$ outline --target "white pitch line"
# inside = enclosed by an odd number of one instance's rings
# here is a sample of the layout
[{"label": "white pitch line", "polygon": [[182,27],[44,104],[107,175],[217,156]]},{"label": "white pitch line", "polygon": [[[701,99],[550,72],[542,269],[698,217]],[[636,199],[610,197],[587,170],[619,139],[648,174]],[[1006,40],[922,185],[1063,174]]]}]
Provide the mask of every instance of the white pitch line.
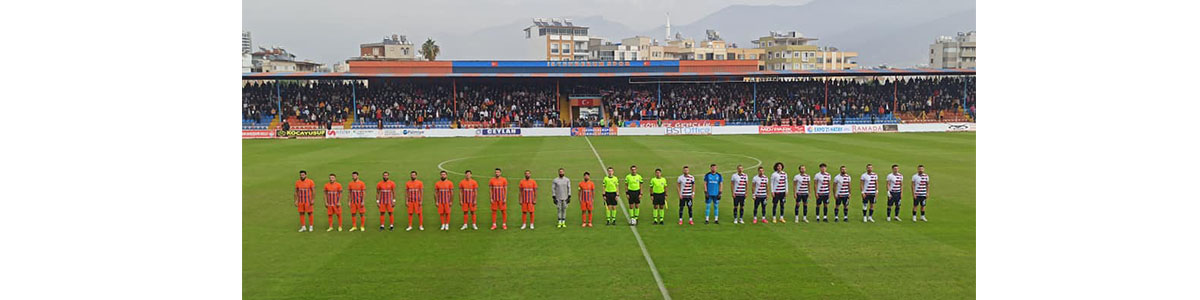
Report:
[{"label": "white pitch line", "polygon": [[[670,300],[671,298],[655,265],[638,231],[636,226],[629,226],[636,239],[644,257],[648,264],[659,289],[664,299]],[[602,167],[602,175],[607,168],[597,151],[586,135],[584,140],[586,141]],[[620,199],[618,194],[617,200],[621,208],[622,214],[626,216],[627,221],[630,217],[626,210],[625,205]]]}]

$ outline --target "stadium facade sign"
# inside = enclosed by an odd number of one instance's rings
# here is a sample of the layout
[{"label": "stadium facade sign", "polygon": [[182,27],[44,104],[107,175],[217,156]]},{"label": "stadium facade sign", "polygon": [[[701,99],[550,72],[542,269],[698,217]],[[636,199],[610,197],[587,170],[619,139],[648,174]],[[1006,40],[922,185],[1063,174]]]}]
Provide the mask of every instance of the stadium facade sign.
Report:
[{"label": "stadium facade sign", "polygon": [[666,127],[665,134],[668,135],[713,135],[713,127],[702,126],[700,127]]},{"label": "stadium facade sign", "polygon": [[976,131],[975,123],[946,123],[947,130],[952,132],[957,131]]},{"label": "stadium facade sign", "polygon": [[384,129],[379,132],[378,137],[385,138],[395,138],[418,137],[424,137],[427,130],[419,129]]},{"label": "stadium facade sign", "polygon": [[276,132],[276,136],[282,138],[325,138],[326,130],[280,130]]},{"label": "stadium facade sign", "polygon": [[375,138],[379,136],[379,130],[375,129],[332,129],[327,131],[325,137],[328,138]]},{"label": "stadium facade sign", "polygon": [[633,121],[625,121],[625,127],[690,127],[713,126],[725,126],[725,120],[640,120],[642,121],[637,120]]},{"label": "stadium facade sign", "polygon": [[575,127],[571,129],[571,136],[613,136],[618,135],[618,129],[615,127]]},{"label": "stadium facade sign", "polygon": [[975,131],[975,123],[924,123],[922,124],[898,124],[898,132],[940,132]]},{"label": "stadium facade sign", "polygon": [[758,134],[801,134],[805,133],[805,126],[758,126]]},{"label": "stadium facade sign", "polygon": [[475,136],[521,136],[522,130],[521,128],[484,128],[475,130]]},{"label": "stadium facade sign", "polygon": [[883,132],[884,130],[883,125],[875,124],[869,125],[852,125],[853,133],[864,133]]},{"label": "stadium facade sign", "polygon": [[827,134],[846,133],[850,133],[854,132],[852,127],[848,125],[812,125],[805,127],[805,132],[811,134]]},{"label": "stadium facade sign", "polygon": [[271,138],[275,138],[275,132],[270,130],[242,130],[242,139],[254,139]]}]

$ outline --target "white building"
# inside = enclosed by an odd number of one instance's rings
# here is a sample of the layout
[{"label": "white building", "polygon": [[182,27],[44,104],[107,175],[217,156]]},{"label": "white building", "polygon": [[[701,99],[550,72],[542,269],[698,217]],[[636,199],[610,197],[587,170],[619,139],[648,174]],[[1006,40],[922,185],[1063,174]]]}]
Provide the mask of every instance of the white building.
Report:
[{"label": "white building", "polygon": [[640,60],[645,59],[639,55],[639,50],[638,45],[619,44],[615,44],[605,41],[601,38],[592,37],[588,45],[590,52],[589,60],[608,61],[627,61]]},{"label": "white building", "polygon": [[945,36],[941,36],[936,39],[934,44],[930,44],[929,61],[930,67],[939,69],[946,68],[958,68],[963,69],[976,67],[976,31],[970,31],[965,33],[959,32],[955,37]]},{"label": "white building", "polygon": [[247,31],[243,31],[242,34],[242,53],[246,53],[247,54],[252,52],[252,46],[251,33]]},{"label": "white building", "polygon": [[569,19],[552,18],[554,19],[535,18],[532,25],[524,29],[524,39],[527,45],[526,59],[554,61],[567,60],[587,60],[591,54],[588,47],[589,37],[588,27],[576,25]]}]

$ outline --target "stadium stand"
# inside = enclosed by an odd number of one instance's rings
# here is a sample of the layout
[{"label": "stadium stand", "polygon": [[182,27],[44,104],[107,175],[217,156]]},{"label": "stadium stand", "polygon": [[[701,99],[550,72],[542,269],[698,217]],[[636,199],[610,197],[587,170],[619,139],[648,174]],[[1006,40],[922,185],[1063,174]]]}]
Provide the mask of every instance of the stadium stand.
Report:
[{"label": "stadium stand", "polygon": [[[562,85],[546,80],[505,81],[493,80],[462,80],[453,82],[436,78],[396,78],[345,80],[291,80],[278,83],[268,80],[247,80],[243,85],[243,129],[276,129],[276,120],[287,122],[294,129],[343,128],[442,128],[594,126],[644,120],[723,120],[730,125],[842,125],[953,122],[973,122],[975,118],[974,76],[909,76],[882,80],[871,77],[804,77],[781,81],[747,82],[636,83],[624,80],[575,80]],[[561,106],[569,95],[599,95],[604,118],[560,121]]]}]

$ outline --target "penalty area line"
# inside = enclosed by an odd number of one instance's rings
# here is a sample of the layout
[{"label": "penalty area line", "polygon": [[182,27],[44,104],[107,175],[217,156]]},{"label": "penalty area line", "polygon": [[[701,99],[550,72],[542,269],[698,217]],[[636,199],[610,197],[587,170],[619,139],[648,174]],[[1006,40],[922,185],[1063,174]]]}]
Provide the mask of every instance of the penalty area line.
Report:
[{"label": "penalty area line", "polygon": [[[652,273],[658,287],[664,299],[670,300],[671,298],[655,265],[638,231],[636,226],[629,226]],[[597,150],[592,144],[586,135],[585,139],[602,168],[602,174],[606,174],[605,172],[607,168]],[[622,214],[625,215],[627,220],[631,218],[626,210],[624,202],[620,201],[620,197],[618,194],[617,199],[620,206]]]}]

